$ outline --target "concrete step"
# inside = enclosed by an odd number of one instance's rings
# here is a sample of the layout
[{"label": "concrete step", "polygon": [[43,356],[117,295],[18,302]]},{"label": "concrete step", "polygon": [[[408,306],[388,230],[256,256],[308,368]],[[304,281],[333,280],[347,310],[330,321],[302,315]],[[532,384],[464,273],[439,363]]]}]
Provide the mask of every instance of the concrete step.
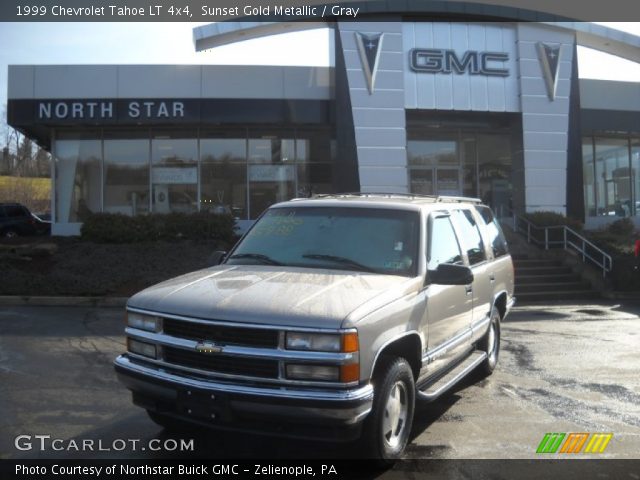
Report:
[{"label": "concrete step", "polygon": [[523,294],[528,293],[537,293],[561,291],[586,291],[591,289],[591,284],[585,281],[579,281],[577,282],[568,282],[556,283],[552,282],[546,283],[516,284],[515,289],[515,295],[518,297]]},{"label": "concrete step", "polygon": [[573,273],[567,274],[560,274],[554,275],[550,274],[544,275],[531,275],[519,274],[516,271],[515,282],[518,285],[548,283],[569,283],[582,281],[582,278],[578,275]]},{"label": "concrete step", "polygon": [[528,266],[524,267],[515,267],[515,272],[516,276],[522,275],[526,276],[533,275],[550,275],[571,274],[572,272],[571,267],[561,266]]},{"label": "concrete step", "polygon": [[537,259],[524,259],[520,260],[514,260],[514,266],[516,270],[520,268],[539,267],[561,267],[565,266],[561,262],[557,260]]},{"label": "concrete step", "polygon": [[557,291],[533,293],[523,293],[517,295],[517,300],[519,305],[534,302],[562,301],[565,300],[579,300],[599,298],[601,295],[597,292],[590,290],[579,290],[567,291],[557,290]]}]

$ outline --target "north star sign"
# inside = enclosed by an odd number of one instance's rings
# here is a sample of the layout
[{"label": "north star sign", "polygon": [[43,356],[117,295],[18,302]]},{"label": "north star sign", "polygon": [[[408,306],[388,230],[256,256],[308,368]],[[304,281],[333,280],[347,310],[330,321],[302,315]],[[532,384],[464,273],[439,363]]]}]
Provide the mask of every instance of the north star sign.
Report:
[{"label": "north star sign", "polygon": [[[82,120],[107,120],[115,118],[114,101],[39,101],[37,107],[37,120],[48,120],[52,119],[63,120],[73,119]],[[177,101],[150,101],[141,100],[137,101],[129,101],[126,107],[125,115],[131,119],[170,119],[183,118],[185,114],[185,107],[183,102]]]},{"label": "north star sign", "polygon": [[459,56],[454,50],[442,49],[431,49],[417,48],[410,51],[410,67],[414,72],[423,73],[442,73],[449,74],[453,73],[460,74],[468,73],[472,75],[499,76],[504,77],[509,75],[509,70],[504,68],[504,63],[509,60],[509,55],[505,52],[482,52],[470,50]]}]

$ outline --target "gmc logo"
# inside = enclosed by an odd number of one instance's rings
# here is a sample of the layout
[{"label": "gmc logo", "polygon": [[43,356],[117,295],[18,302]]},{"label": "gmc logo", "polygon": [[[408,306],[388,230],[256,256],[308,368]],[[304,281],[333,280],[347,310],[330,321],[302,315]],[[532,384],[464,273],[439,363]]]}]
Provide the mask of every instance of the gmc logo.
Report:
[{"label": "gmc logo", "polygon": [[453,73],[460,74],[467,72],[472,75],[501,76],[509,76],[509,70],[504,68],[499,68],[497,64],[502,64],[509,59],[508,53],[467,51],[459,58],[455,51],[443,49],[425,49],[417,48],[410,51],[410,69],[419,73],[445,73],[449,74]]}]

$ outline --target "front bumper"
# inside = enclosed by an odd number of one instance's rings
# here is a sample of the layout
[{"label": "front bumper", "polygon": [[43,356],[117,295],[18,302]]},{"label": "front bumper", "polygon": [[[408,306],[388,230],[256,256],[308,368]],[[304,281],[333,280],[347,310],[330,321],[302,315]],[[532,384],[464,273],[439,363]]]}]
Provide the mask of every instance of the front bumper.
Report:
[{"label": "front bumper", "polygon": [[162,369],[130,358],[125,354],[116,358],[114,366],[120,381],[133,393],[134,403],[146,409],[207,426],[223,429],[247,431],[317,439],[350,440],[359,436],[362,421],[372,409],[373,387],[369,384],[346,390],[330,390],[253,386],[227,383],[187,376]]}]

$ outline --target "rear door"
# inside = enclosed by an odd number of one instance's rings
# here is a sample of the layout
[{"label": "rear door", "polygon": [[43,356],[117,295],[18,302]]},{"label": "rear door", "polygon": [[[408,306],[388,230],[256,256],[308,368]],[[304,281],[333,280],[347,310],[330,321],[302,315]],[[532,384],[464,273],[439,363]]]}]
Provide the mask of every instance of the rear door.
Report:
[{"label": "rear door", "polygon": [[472,285],[473,311],[470,327],[476,326],[489,318],[492,303],[493,285],[496,279],[490,268],[483,239],[480,232],[477,218],[471,209],[457,209],[452,212],[452,219],[462,245],[462,251],[474,275],[474,280]]},{"label": "rear door", "polygon": [[494,296],[505,291],[512,297],[514,288],[513,265],[509,252],[507,243],[499,223],[490,208],[485,206],[475,206],[484,225],[483,232],[488,248],[490,257],[490,273],[494,279]]}]

